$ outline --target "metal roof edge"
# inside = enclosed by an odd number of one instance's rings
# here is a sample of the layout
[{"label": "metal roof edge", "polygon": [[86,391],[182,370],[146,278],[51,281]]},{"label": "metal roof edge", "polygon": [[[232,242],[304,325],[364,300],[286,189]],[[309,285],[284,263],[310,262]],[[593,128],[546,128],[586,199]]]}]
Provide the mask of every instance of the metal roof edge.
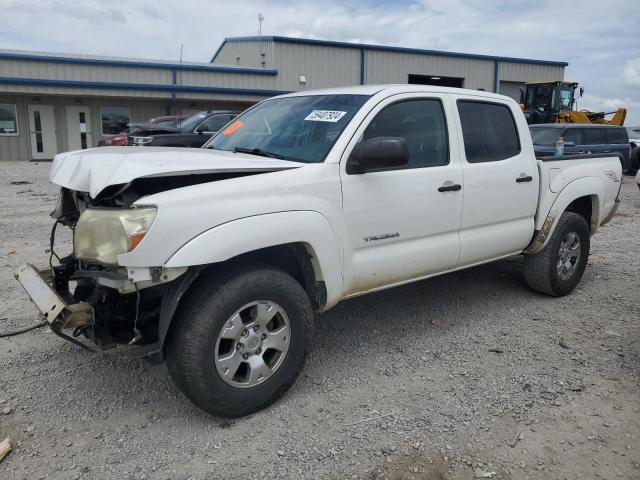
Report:
[{"label": "metal roof edge", "polygon": [[157,91],[178,92],[203,93],[215,93],[237,95],[249,95],[266,96],[268,97],[290,93],[290,91],[239,88],[219,87],[213,87],[189,85],[161,84],[149,84],[114,82],[106,82],[52,79],[38,79],[22,77],[0,77],[0,84],[61,87],[72,88],[106,89],[125,90]]},{"label": "metal roof edge", "polygon": [[238,37],[226,37],[213,58],[217,55],[220,50],[225,43],[230,42],[267,41],[285,43],[345,48],[361,49],[375,51],[388,51],[402,53],[410,53],[471,59],[518,63],[523,63],[565,67],[569,65],[568,62],[542,60],[523,58],[452,52],[385,45],[366,44],[324,40],[279,36],[242,36]]},{"label": "metal roof edge", "polygon": [[213,63],[220,52],[225,45],[227,41],[226,38],[225,38],[218,48],[214,53],[210,61],[210,63]]},{"label": "metal roof edge", "polygon": [[214,65],[203,65],[170,63],[150,62],[130,60],[119,60],[83,58],[48,55],[43,55],[11,53],[0,52],[0,60],[10,60],[44,62],[109,66],[123,66],[139,68],[190,71],[202,71],[216,73],[249,74],[276,76],[279,72],[274,69],[267,69],[247,67],[238,67]]}]

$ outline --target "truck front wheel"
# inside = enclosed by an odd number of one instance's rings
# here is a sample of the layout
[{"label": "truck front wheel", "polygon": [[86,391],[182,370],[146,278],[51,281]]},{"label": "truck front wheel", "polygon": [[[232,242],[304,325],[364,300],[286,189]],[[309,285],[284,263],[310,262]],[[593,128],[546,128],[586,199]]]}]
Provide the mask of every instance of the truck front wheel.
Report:
[{"label": "truck front wheel", "polygon": [[264,408],[279,398],[292,384],[303,366],[310,343],[313,323],[313,312],[307,293],[296,280],[284,272],[268,266],[241,268],[218,279],[213,275],[202,278],[189,295],[183,299],[183,306],[178,313],[167,346],[166,358],[169,371],[178,388],[199,407],[212,414],[224,417],[239,417]]},{"label": "truck front wheel", "polygon": [[581,215],[573,212],[564,212],[560,218],[556,227],[546,247],[539,253],[525,256],[525,279],[530,288],[541,293],[554,296],[562,296],[571,292],[582,278],[587,263],[590,247],[590,240],[587,222]]}]

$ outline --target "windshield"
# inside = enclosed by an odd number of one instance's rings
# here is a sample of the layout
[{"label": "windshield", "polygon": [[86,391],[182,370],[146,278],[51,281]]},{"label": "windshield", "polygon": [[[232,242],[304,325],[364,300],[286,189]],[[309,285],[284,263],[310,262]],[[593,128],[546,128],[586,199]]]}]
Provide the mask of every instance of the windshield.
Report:
[{"label": "windshield", "polygon": [[554,89],[553,94],[552,104],[556,110],[567,110],[571,109],[573,100],[573,87],[566,85],[559,85]]},{"label": "windshield", "polygon": [[558,137],[562,135],[562,129],[556,128],[530,128],[531,135],[532,139],[534,145],[546,146],[550,146],[554,145],[558,138]]},{"label": "windshield", "polygon": [[551,92],[551,88],[546,85],[533,85],[527,87],[526,95],[526,99],[525,103],[526,107],[531,107],[535,108],[544,109],[547,105],[549,101],[549,97]]},{"label": "windshield", "polygon": [[231,151],[253,152],[264,155],[309,163],[322,162],[343,130],[359,109],[370,97],[365,95],[314,95],[310,96],[283,97],[264,101],[240,116],[215,136],[207,146],[209,148]]},{"label": "windshield", "polygon": [[203,120],[207,116],[206,112],[200,112],[182,121],[179,127],[183,130],[192,130],[196,128]]}]

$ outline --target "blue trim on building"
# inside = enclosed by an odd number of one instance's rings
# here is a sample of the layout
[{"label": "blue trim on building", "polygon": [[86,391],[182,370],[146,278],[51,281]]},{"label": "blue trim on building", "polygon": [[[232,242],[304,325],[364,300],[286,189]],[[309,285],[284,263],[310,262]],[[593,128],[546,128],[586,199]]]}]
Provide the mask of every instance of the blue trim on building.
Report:
[{"label": "blue trim on building", "polygon": [[[174,68],[174,70],[172,70],[172,83],[173,85],[177,85],[177,72]],[[172,100],[176,100],[176,91],[174,88],[171,92]]]},{"label": "blue trim on building", "polygon": [[268,69],[245,67],[234,67],[215,65],[202,65],[147,62],[128,60],[120,60],[98,59],[68,57],[47,55],[20,54],[12,53],[0,53],[0,60],[8,60],[44,62],[83,65],[104,66],[157,69],[167,70],[194,71],[217,73],[248,74],[275,76],[279,73],[274,69]]},{"label": "blue trim on building", "polygon": [[147,91],[162,91],[171,92],[173,97],[177,92],[202,93],[210,93],[239,95],[274,96],[292,92],[286,91],[253,89],[218,87],[211,87],[187,85],[163,84],[143,84],[135,83],[103,82],[68,80],[35,79],[31,78],[13,77],[0,77],[0,84],[5,84],[58,87],[100,89],[132,90]]},{"label": "blue trim on building", "polygon": [[550,61],[522,58],[472,54],[412,48],[382,45],[366,44],[322,40],[308,39],[293,37],[271,36],[245,36],[243,37],[229,37],[224,40],[214,55],[211,61],[213,62],[220,51],[226,42],[270,41],[274,42],[309,45],[344,48],[361,49],[373,51],[384,51],[402,53],[409,53],[480,60],[522,63],[543,65],[564,67],[568,66],[568,62]]}]

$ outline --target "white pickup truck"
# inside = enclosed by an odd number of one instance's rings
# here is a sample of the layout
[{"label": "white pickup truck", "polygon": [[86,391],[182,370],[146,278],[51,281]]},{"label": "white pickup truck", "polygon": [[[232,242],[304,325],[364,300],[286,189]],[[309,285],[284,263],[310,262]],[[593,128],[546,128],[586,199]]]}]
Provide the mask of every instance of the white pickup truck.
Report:
[{"label": "white pickup truck", "polygon": [[73,228],[73,253],[44,270],[25,263],[15,274],[56,334],[87,348],[102,349],[123,343],[144,356],[167,361],[171,376],[185,395],[207,412],[228,417],[243,415],[269,405],[286,391],[302,368],[313,329],[314,312],[326,311],[344,299],[523,253],[526,281],[532,289],[555,297],[571,292],[583,275],[589,253],[591,235],[615,214],[621,183],[621,165],[616,156],[589,156],[536,159],[525,118],[513,99],[485,92],[424,86],[395,85],[358,87],[295,93],[259,102],[223,128],[203,149],[111,147],[60,154],[54,159],[50,181],[62,187],[54,221]]}]

